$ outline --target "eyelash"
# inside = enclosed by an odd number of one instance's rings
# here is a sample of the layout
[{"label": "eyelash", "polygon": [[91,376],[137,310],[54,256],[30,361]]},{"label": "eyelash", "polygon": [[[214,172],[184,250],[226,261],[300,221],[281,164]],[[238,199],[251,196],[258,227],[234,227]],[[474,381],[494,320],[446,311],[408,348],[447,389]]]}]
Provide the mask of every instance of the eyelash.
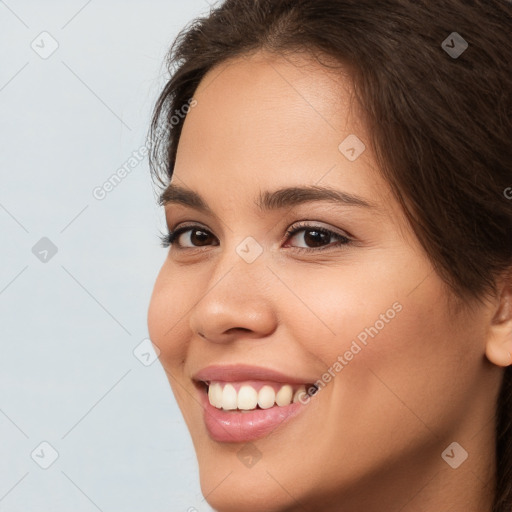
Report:
[{"label": "eyelash", "polygon": [[[301,252],[314,252],[332,249],[335,247],[345,246],[351,244],[352,240],[348,237],[322,227],[308,224],[300,223],[287,230],[286,235],[287,240],[302,231],[315,231],[338,239],[337,243],[319,247],[317,248],[294,247],[294,250]],[[182,234],[191,230],[196,230],[211,234],[209,231],[198,225],[192,225],[190,226],[185,226],[160,236],[162,247],[167,248],[174,244],[177,238]],[[196,247],[181,247],[179,250],[199,249],[206,246],[198,246]]]}]

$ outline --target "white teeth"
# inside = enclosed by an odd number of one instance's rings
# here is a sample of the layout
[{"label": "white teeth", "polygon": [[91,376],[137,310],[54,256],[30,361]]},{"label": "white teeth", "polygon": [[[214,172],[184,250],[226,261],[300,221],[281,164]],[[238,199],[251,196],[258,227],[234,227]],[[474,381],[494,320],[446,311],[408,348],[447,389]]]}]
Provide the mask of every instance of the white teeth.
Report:
[{"label": "white teeth", "polygon": [[237,407],[237,393],[234,387],[230,384],[225,384],[222,394],[222,408],[226,410],[235,410]]},{"label": "white teeth", "polygon": [[304,385],[301,385],[300,387],[295,393],[293,397],[293,403],[295,403],[299,401],[302,397],[306,396],[306,389]]},{"label": "white teeth", "polygon": [[293,390],[291,386],[289,385],[283,385],[276,395],[276,402],[278,406],[285,406],[290,404],[292,400],[293,394]]},{"label": "white teeth", "polygon": [[222,408],[222,400],[223,392],[220,383],[213,383],[209,385],[208,393],[210,404],[218,408]]},{"label": "white teeth", "polygon": [[252,387],[248,385],[244,385],[239,389],[238,396],[238,402],[237,400],[238,409],[243,410],[250,410],[255,409],[258,403],[258,394],[256,390]]},{"label": "white teeth", "polygon": [[242,384],[238,392],[232,384],[228,383],[224,385],[219,382],[210,382],[208,390],[208,396],[210,404],[219,409],[249,411],[256,409],[258,406],[262,409],[268,409],[276,405],[280,407],[286,406],[299,401],[299,397],[306,393],[305,385],[301,385],[295,392],[290,384],[283,384],[277,393],[271,385],[264,385],[258,392],[251,384]]},{"label": "white teeth", "polygon": [[258,405],[263,409],[267,409],[273,406],[275,402],[275,392],[273,388],[268,385],[264,385],[260,390],[258,394]]}]

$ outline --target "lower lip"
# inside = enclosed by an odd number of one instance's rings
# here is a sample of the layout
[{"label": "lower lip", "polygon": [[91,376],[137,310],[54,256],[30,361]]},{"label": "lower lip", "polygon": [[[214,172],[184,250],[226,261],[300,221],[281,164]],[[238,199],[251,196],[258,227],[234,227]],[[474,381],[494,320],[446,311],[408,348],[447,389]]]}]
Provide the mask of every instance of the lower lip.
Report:
[{"label": "lower lip", "polygon": [[238,410],[230,411],[219,409],[211,405],[205,391],[202,391],[203,411],[204,421],[209,434],[212,439],[219,442],[246,442],[264,437],[268,435],[290,419],[296,416],[304,409],[304,405],[299,402],[293,403],[287,406],[274,406],[268,409],[257,409],[247,412],[242,412]]}]

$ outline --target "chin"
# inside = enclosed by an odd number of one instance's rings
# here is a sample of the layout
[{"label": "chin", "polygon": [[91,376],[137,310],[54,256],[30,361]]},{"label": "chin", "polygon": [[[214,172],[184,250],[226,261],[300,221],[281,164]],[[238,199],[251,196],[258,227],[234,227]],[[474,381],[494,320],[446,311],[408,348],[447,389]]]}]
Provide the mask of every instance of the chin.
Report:
[{"label": "chin", "polygon": [[249,469],[245,477],[231,473],[219,486],[221,479],[218,474],[210,474],[201,479],[201,489],[209,505],[217,512],[290,512],[295,511],[308,512],[313,510],[297,503],[281,488],[277,482],[267,475],[267,478],[253,478]]}]

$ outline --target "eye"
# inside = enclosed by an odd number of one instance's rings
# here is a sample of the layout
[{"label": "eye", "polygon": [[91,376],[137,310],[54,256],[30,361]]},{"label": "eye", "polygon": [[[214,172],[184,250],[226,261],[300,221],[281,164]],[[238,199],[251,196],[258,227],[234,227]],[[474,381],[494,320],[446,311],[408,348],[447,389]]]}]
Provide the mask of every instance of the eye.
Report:
[{"label": "eye", "polygon": [[[294,226],[287,231],[287,238],[294,239],[304,245],[296,247],[297,250],[308,251],[321,250],[333,245],[335,246],[348,245],[351,241],[351,239],[344,235],[319,226],[304,224],[300,224]],[[333,244],[332,239],[338,240]]]},{"label": "eye", "polygon": [[[294,226],[287,231],[286,235],[286,239],[292,240],[295,238],[300,244],[301,242],[305,245],[296,247],[295,250],[302,251],[315,251],[323,250],[331,246],[337,246],[348,245],[352,240],[346,236],[320,226],[311,225],[302,223]],[[175,246],[179,249],[189,249],[212,245],[212,243],[216,238],[209,230],[197,225],[185,226],[172,231],[165,235],[161,236],[161,242],[163,247]],[[331,242],[333,238],[337,241],[335,243]],[[218,242],[213,245],[219,245]],[[304,233],[299,236],[299,233]]]},{"label": "eye", "polygon": [[[189,248],[200,247],[204,245],[209,245],[210,238],[215,238],[209,231],[199,226],[190,226],[186,227],[182,227],[173,231],[171,231],[167,234],[161,237],[161,242],[163,247],[168,247],[172,245],[175,245],[180,248]],[[185,234],[187,232],[187,236],[181,236]],[[187,246],[187,239],[189,245]]]}]

